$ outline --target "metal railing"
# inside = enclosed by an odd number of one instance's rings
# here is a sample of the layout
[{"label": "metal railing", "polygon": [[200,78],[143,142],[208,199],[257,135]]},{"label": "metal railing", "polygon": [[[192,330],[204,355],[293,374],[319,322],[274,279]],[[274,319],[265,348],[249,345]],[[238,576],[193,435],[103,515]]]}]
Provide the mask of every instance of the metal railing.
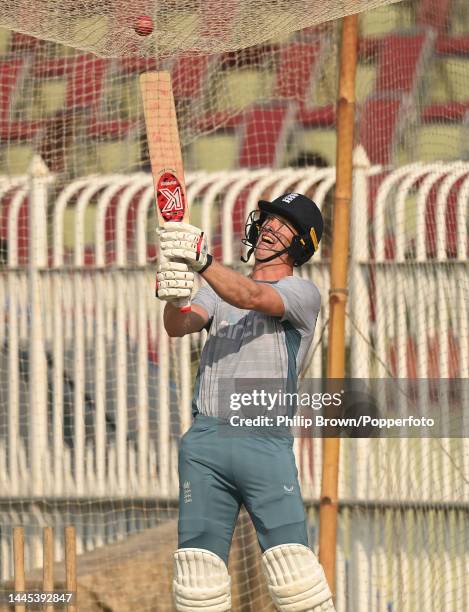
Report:
[{"label": "metal railing", "polygon": [[[154,268],[148,257],[154,219],[152,178],[149,174],[94,176],[78,179],[54,195],[53,178],[37,158],[29,176],[0,180],[0,200],[7,227],[8,257],[0,275],[0,297],[4,311],[0,321],[2,414],[0,424],[0,497],[133,497],[177,498],[177,439],[190,425],[191,373],[192,353],[200,349],[204,335],[170,340],[164,332],[160,303],[153,298]],[[356,150],[350,257],[349,340],[351,377],[409,376],[409,342],[416,337],[438,342],[440,377],[468,376],[467,233],[465,228],[469,183],[469,164],[457,163],[412,164],[393,171],[369,165],[363,151]],[[203,226],[225,265],[236,265],[238,232],[234,212],[244,218],[267,192],[271,198],[289,190],[308,192],[323,209],[335,183],[335,169],[288,169],[189,174],[186,181],[192,216]],[[394,499],[406,494],[425,500],[437,494],[429,476],[418,487],[394,481],[383,487],[378,475],[382,465],[377,445],[390,441],[356,440],[342,452],[341,496],[351,499]],[[301,273],[313,279],[324,297],[307,375],[320,378],[327,341],[329,270],[321,249]],[[294,441],[305,499],[318,498],[321,462],[319,441],[300,439]],[[418,377],[429,377],[434,371],[426,341],[417,341],[411,363]],[[454,466],[443,452],[434,467],[457,478]],[[435,252],[429,252],[428,208],[433,201],[433,219]],[[66,245],[65,216],[73,210],[73,240]],[[454,236],[448,239],[447,205],[453,198]],[[26,239],[18,229],[25,211],[29,220]],[[462,442],[457,455],[467,467],[468,447]],[[412,452],[410,441],[397,440],[401,452]],[[462,330],[456,352],[451,330]],[[426,440],[420,459],[431,453],[431,441]],[[411,223],[406,217],[410,199],[414,202]]]}]

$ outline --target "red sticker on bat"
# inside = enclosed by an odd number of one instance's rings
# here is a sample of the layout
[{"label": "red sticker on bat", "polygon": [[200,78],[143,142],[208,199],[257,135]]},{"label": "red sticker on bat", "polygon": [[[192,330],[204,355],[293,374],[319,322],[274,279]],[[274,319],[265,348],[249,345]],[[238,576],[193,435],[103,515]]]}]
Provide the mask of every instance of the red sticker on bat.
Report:
[{"label": "red sticker on bat", "polygon": [[165,221],[182,221],[186,206],[184,191],[179,181],[175,175],[170,172],[164,172],[161,176],[158,182],[157,189],[157,205]]}]

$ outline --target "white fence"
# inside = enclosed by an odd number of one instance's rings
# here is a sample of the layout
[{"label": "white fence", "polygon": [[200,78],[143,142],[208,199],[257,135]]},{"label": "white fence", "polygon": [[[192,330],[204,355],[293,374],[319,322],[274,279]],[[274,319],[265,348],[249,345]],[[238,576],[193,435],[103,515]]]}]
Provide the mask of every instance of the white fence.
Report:
[{"label": "white fence", "polygon": [[[161,304],[153,297],[154,267],[147,260],[147,241],[154,223],[152,182],[149,174],[94,176],[76,180],[53,197],[53,181],[39,160],[34,161],[31,176],[0,181],[2,216],[7,221],[8,257],[0,278],[0,300],[5,310],[0,322],[2,412],[0,416],[0,497],[130,497],[170,499],[177,498],[177,446],[179,435],[189,427],[191,394],[191,351],[200,349],[203,337],[169,340],[163,329]],[[391,369],[398,377],[435,375],[435,367],[423,337],[438,347],[438,376],[468,377],[467,232],[465,226],[468,206],[469,164],[415,164],[386,174],[381,167],[369,167],[359,150],[356,156],[351,241],[349,317],[350,373],[351,377],[387,376]],[[267,192],[271,197],[289,190],[308,191],[322,208],[335,183],[335,169],[265,170],[210,174],[201,173],[187,176],[188,194],[196,220],[204,226],[213,244],[218,244],[224,264],[236,265],[236,234],[232,215],[242,196],[245,216]],[[410,494],[419,500],[438,495],[430,476],[420,487],[384,487],[376,478],[362,479],[363,473],[379,474],[379,453],[370,454],[370,441],[362,441],[352,447],[359,467],[356,478],[350,471],[350,458],[344,446],[341,491],[345,498],[384,499]],[[303,439],[296,444],[304,493],[307,498],[319,497],[320,445]],[[320,251],[302,272],[313,277],[324,299],[317,327],[316,344],[327,320],[328,265]],[[307,375],[321,377],[327,329],[312,356]],[[369,227],[369,181],[380,177],[373,227]],[[454,238],[448,238],[447,208],[449,193],[456,187]],[[428,198],[434,199],[434,253],[429,253]],[[73,245],[66,249],[64,219],[69,210],[73,211]],[[23,237],[19,229],[22,209],[29,218],[29,236]],[[410,192],[415,200],[411,223],[405,218]],[[468,450],[461,442],[460,456],[467,468]],[[455,470],[442,453],[440,469]],[[393,242],[391,255],[385,251],[390,237]],[[420,339],[409,349],[412,337]],[[461,331],[455,345],[454,331]],[[395,442],[407,449],[407,441]]]},{"label": "white fence", "polygon": [[[93,548],[154,524],[154,520],[170,515],[177,496],[177,440],[190,424],[191,366],[204,341],[204,334],[172,340],[163,332],[161,304],[153,296],[154,266],[148,259],[148,240],[153,241],[153,186],[149,174],[95,176],[79,179],[60,190],[37,159],[30,176],[0,179],[2,236],[7,238],[8,257],[0,272],[0,350],[0,525],[20,523],[30,527],[26,564],[33,566],[41,562],[40,525],[71,521],[77,524],[79,551]],[[469,196],[469,164],[416,164],[391,171],[369,166],[359,150],[355,159],[347,334],[351,377],[468,377],[468,242],[466,225]],[[469,585],[464,582],[469,491],[469,450],[466,438],[410,440],[344,440],[341,447],[340,498],[344,501],[339,522],[337,610],[346,611],[413,609],[421,602],[454,601],[447,609],[466,609],[469,604]],[[238,266],[236,215],[242,202],[244,218],[261,197],[272,197],[288,190],[308,192],[323,209],[328,207],[335,181],[335,170],[312,168],[188,175],[187,181],[194,222],[202,224],[224,264]],[[323,301],[307,375],[322,376],[327,336],[329,273],[322,246],[310,265],[301,270],[318,284]],[[321,441],[299,438],[295,443],[304,499],[315,502],[320,492]],[[11,575],[11,539],[1,536],[0,579]],[[440,543],[433,552],[427,548],[427,538]],[[454,576],[458,577],[459,592],[450,590]],[[434,584],[430,568],[443,578]],[[371,199],[376,202],[373,217],[369,217]],[[314,524],[317,511],[310,509]]]}]

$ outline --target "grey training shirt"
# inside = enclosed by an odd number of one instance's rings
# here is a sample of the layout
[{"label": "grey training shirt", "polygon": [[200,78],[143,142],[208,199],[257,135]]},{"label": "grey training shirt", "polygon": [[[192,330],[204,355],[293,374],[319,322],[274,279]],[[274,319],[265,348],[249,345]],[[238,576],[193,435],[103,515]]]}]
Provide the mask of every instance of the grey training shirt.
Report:
[{"label": "grey training shirt", "polygon": [[282,380],[286,391],[296,391],[297,381],[313,337],[317,317],[320,307],[320,294],[313,282],[297,277],[289,276],[270,284],[278,291],[284,303],[285,311],[283,318],[270,316],[256,311],[239,309],[222,300],[209,285],[204,286],[194,295],[193,303],[202,306],[209,315],[208,337],[203,349],[195,384],[192,404],[193,412],[221,418],[229,418],[231,413],[228,403],[220,400],[219,382],[228,379],[267,379]]}]

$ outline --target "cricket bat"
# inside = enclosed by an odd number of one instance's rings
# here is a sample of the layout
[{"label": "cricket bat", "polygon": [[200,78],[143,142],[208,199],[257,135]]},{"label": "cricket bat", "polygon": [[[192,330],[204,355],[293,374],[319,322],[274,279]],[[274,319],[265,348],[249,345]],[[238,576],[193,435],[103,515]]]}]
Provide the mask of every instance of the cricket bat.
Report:
[{"label": "cricket bat", "polygon": [[[182,158],[174,100],[170,73],[166,71],[144,73],[140,75],[140,87],[142,98],[151,166],[154,184],[157,219],[160,228],[166,221],[189,222],[189,208],[187,202]],[[182,312],[190,311],[190,299],[184,297],[176,303]],[[158,260],[161,264],[163,258],[158,244]]]}]

